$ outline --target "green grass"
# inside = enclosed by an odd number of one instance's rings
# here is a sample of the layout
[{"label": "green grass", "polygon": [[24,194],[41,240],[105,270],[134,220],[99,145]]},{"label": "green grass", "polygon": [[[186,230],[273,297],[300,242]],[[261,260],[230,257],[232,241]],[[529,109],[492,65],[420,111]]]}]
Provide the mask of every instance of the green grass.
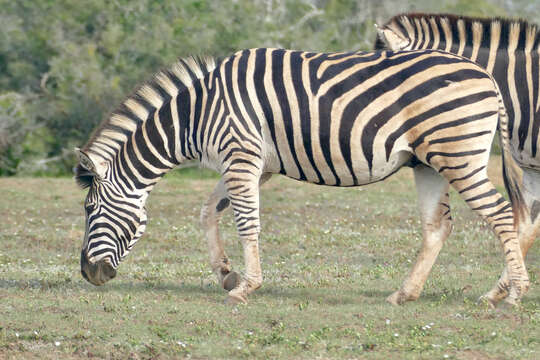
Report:
[{"label": "green grass", "polygon": [[[411,266],[421,243],[420,226],[411,171],[406,169],[384,182],[360,188],[339,189],[303,184],[277,176],[263,186],[261,252],[264,280],[263,287],[251,296],[249,304],[231,308],[223,303],[226,293],[218,288],[208,265],[206,243],[198,222],[201,202],[209,195],[217,179],[188,169],[189,175],[174,174],[159,183],[149,199],[149,223],[146,234],[120,268],[117,278],[102,287],[94,287],[83,280],[79,271],[79,257],[84,229],[83,200],[86,193],[77,188],[71,179],[0,178],[0,359],[86,358],[90,357],[120,359],[173,358],[265,358],[467,359],[540,358],[540,296],[538,244],[534,245],[528,257],[528,267],[533,284],[520,309],[502,307],[495,310],[476,304],[476,299],[494,284],[503,266],[500,246],[485,225],[471,213],[456,195],[452,195],[454,231],[445,245],[419,301],[399,307],[388,305],[384,299],[398,287]],[[230,256],[237,271],[243,268],[241,248],[236,236],[232,217],[229,212],[222,222],[222,229]]]}]

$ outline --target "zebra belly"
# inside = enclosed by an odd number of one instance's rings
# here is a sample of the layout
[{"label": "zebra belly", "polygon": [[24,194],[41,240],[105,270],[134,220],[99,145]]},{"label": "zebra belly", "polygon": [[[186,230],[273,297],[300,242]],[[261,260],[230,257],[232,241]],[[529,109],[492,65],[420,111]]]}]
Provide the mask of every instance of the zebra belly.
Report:
[{"label": "zebra belly", "polygon": [[[384,158],[376,158],[372,165],[371,172],[366,161],[359,161],[352,164],[353,170],[352,172],[344,161],[332,161],[330,167],[328,163],[322,164],[307,164],[285,163],[284,168],[280,170],[277,161],[266,161],[265,172],[282,174],[290,178],[320,185],[335,186],[359,186],[381,181],[394,173],[411,160],[413,155],[407,151],[396,151],[390,155],[388,161]],[[310,170],[317,169],[317,171],[304,171],[305,167],[310,167]],[[312,174],[320,174],[315,176]],[[275,157],[268,157],[273,159]]]},{"label": "zebra belly", "polygon": [[391,154],[388,161],[384,160],[374,162],[372,168],[371,173],[367,172],[368,173],[362,172],[361,174],[357,174],[358,184],[356,185],[364,185],[383,180],[396,172],[407,163],[411,160],[413,156],[410,152],[404,151],[399,151]]}]

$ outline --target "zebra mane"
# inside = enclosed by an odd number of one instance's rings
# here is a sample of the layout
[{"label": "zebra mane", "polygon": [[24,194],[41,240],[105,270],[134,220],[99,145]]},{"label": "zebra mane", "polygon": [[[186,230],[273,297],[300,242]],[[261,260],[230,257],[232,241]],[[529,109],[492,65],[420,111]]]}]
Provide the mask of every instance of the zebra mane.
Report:
[{"label": "zebra mane", "polygon": [[[171,67],[160,71],[153,75],[151,79],[137,87],[135,91],[129,96],[108,116],[102,122],[94,131],[89,140],[81,150],[88,152],[92,152],[101,154],[115,152],[114,149],[119,150],[128,137],[145,121],[152,112],[157,111],[166,103],[187,89],[194,83],[212,71],[216,68],[216,59],[209,57],[200,57],[193,56],[180,59]],[[89,175],[77,167],[75,171],[77,182],[82,186],[88,184],[84,177]]]},{"label": "zebra mane", "polygon": [[[523,19],[511,19],[499,17],[487,18],[462,16],[453,14],[438,14],[416,13],[406,13],[393,16],[383,27],[389,26],[392,24],[397,24],[403,28],[408,22],[410,23],[416,20],[425,20],[432,19],[439,24],[443,21],[447,21],[452,28],[456,30],[458,21],[463,21],[467,29],[471,29],[473,24],[481,24],[483,28],[489,28],[492,23],[499,23],[501,30],[501,41],[498,46],[501,48],[507,48],[509,43],[509,39],[512,27],[519,26],[518,40],[527,38],[527,36],[534,35],[534,44],[533,49],[536,49],[540,44],[540,30],[538,25],[529,22]],[[526,51],[526,41],[517,41],[517,46],[516,50]],[[378,35],[376,42],[376,48],[381,48],[379,47],[384,44]],[[452,31],[453,41],[459,41],[459,33]],[[490,32],[486,31],[484,36],[490,36]],[[484,41],[490,39],[483,39]]]}]

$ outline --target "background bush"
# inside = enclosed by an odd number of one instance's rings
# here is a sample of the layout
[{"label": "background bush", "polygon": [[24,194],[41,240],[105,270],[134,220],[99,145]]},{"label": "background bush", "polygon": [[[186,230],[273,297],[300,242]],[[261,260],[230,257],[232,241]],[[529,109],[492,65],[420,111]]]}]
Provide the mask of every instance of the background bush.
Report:
[{"label": "background bush", "polygon": [[470,15],[499,16],[520,16],[533,21],[540,15],[540,2],[525,0],[442,0],[436,3],[430,0],[403,1],[399,0],[283,0],[85,0],[0,0],[0,135],[0,175],[28,174],[55,175],[69,174],[75,161],[72,152],[73,147],[83,145],[93,129],[133,87],[159,68],[173,63],[176,58],[194,54],[225,56],[244,48],[265,46],[324,51],[370,50],[374,37],[374,22],[383,23],[391,16],[405,11],[446,12]]}]

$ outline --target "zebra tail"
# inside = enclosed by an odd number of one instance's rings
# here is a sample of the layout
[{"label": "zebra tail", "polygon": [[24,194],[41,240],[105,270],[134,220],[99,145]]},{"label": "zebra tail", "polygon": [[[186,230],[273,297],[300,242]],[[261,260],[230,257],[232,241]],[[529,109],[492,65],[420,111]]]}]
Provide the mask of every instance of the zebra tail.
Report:
[{"label": "zebra tail", "polygon": [[517,226],[520,222],[520,219],[524,219],[526,209],[523,196],[520,188],[521,178],[521,169],[513,157],[510,146],[508,120],[506,109],[501,95],[497,85],[494,80],[494,83],[497,87],[497,94],[499,105],[499,138],[502,150],[502,161],[503,177],[505,188],[509,196],[512,207],[514,218],[514,225],[517,232]]}]

